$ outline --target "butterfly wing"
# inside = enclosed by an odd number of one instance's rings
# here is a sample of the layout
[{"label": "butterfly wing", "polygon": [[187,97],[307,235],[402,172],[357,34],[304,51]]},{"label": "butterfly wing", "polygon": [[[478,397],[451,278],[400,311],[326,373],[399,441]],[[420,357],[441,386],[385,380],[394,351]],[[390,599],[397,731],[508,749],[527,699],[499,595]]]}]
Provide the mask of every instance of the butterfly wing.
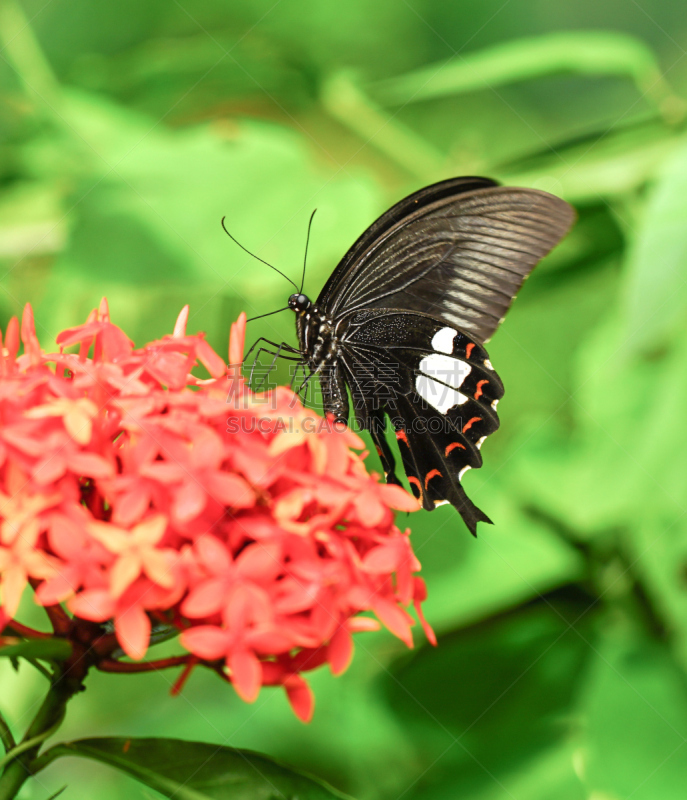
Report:
[{"label": "butterfly wing", "polygon": [[561,199],[542,191],[499,186],[490,180],[481,178],[459,178],[435,184],[407,197],[383,215],[360,237],[337,267],[318,298],[317,305],[335,318],[365,308],[391,308],[413,310],[434,316],[484,342],[493,334],[525,279],[534,267],[564,236],[574,220],[574,210]]},{"label": "butterfly wing", "polygon": [[341,370],[349,387],[358,424],[371,432],[389,482],[400,483],[395,475],[393,456],[384,436],[384,415],[388,414],[395,430],[405,470],[414,493],[428,511],[445,502],[453,503],[474,535],[477,521],[490,521],[467,497],[460,482],[466,469],[480,467],[482,463],[480,448],[486,437],[499,427],[496,405],[503,394],[503,385],[490,363],[486,351],[474,338],[427,315],[387,308],[355,314],[342,341]]}]

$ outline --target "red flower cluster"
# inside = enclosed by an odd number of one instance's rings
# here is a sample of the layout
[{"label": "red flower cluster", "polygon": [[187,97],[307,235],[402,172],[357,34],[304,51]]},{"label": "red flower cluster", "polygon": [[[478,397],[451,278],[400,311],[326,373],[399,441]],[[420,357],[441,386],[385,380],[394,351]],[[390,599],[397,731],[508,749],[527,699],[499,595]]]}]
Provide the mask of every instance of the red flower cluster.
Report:
[{"label": "red flower cluster", "polygon": [[[391,509],[416,510],[417,502],[399,487],[379,483],[362,465],[360,438],[305,409],[288,388],[258,396],[248,391],[237,368],[229,368],[200,335],[185,335],[188,306],[181,313],[173,333],[138,350],[110,319],[105,301],[84,324],[58,335],[59,353],[43,354],[36,337],[31,308],[26,308],[20,330],[25,352],[18,357],[20,331],[16,318],[9,324],[0,358],[0,617],[13,618],[28,580],[36,587],[35,600],[45,606],[63,603],[76,618],[100,622],[112,620],[119,645],[131,659],[142,659],[149,645],[152,617],[179,628],[181,644],[199,660],[218,664],[243,700],[254,701],[262,685],[283,685],[298,717],[309,720],[314,701],[301,673],[327,661],[335,675],[346,669],[352,654],[351,632],[377,628],[376,620],[360,613],[368,611],[410,646],[412,618],[403,607],[414,602],[429,639],[434,639],[419,610],[426,593],[407,534],[396,529]],[[237,365],[242,358],[245,317],[232,326],[229,361]],[[201,361],[213,378],[201,381],[190,372]]]}]

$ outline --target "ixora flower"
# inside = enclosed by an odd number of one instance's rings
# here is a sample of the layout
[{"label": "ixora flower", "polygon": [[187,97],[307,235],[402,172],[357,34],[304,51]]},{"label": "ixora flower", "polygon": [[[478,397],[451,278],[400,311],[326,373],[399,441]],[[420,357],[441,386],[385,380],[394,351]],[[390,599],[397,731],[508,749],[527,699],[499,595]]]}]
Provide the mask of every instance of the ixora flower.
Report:
[{"label": "ixora flower", "polygon": [[[83,325],[58,334],[59,353],[43,353],[36,337],[31,308],[27,305],[20,328],[16,318],[9,323],[0,359],[0,612],[6,632],[29,631],[14,618],[23,591],[29,583],[53,622],[56,635],[88,648],[92,666],[111,671],[131,671],[185,664],[184,678],[195,664],[207,665],[231,683],[244,701],[254,701],[263,685],[282,685],[296,714],[305,721],[311,718],[314,700],[302,673],[327,662],[335,675],[345,671],[353,654],[352,632],[376,629],[380,623],[412,647],[410,604],[414,604],[429,641],[436,641],[419,608],[427,593],[407,533],[396,528],[392,509],[415,511],[418,503],[400,487],[383,484],[362,465],[362,440],[308,410],[288,388],[258,395],[249,392],[237,366],[228,366],[200,335],[186,335],[187,307],[181,312],[173,333],[138,349],[110,319],[105,300]],[[148,648],[153,623],[177,633],[187,654],[155,662],[141,662]],[[245,328],[244,314],[231,328],[229,365],[241,363]],[[200,361],[212,377],[202,380],[191,372]],[[120,649],[134,661],[116,660]]]}]

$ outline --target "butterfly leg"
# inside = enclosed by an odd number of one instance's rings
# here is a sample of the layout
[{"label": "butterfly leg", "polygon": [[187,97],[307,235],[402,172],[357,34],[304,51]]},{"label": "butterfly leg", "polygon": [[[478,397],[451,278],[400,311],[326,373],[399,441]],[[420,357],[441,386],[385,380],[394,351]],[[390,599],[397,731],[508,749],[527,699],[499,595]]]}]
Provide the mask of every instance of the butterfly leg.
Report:
[{"label": "butterfly leg", "polygon": [[292,346],[284,342],[280,343],[274,342],[263,337],[259,337],[248,350],[243,359],[244,364],[260,342],[263,342],[267,345],[274,348],[280,348],[286,352],[301,355],[300,351]]},{"label": "butterfly leg", "polygon": [[[268,377],[274,368],[278,359],[300,362],[303,360],[299,357],[294,357],[285,355],[281,352],[285,350],[283,343],[277,347],[276,352],[267,348],[260,348],[257,352],[254,364],[259,360],[259,355],[263,352],[274,356],[265,374],[260,382],[256,387],[255,391],[261,391]],[[292,350],[286,350],[288,352],[292,352]]]},{"label": "butterfly leg", "polygon": [[284,356],[278,348],[276,351],[261,346],[257,351],[252,363],[249,378],[249,385],[252,386],[254,373],[256,368],[259,363],[261,354],[265,353],[274,357],[265,374],[258,385],[254,389],[254,391],[261,391],[269,375],[274,368],[276,361],[280,358],[284,360],[295,361],[301,361],[300,357]]}]

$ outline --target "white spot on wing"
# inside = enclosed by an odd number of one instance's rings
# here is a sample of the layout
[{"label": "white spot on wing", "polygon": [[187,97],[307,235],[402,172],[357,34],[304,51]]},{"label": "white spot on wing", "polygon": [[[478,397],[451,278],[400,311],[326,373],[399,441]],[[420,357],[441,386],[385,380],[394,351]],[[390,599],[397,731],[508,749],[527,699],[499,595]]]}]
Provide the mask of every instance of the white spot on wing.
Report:
[{"label": "white spot on wing", "polygon": [[499,401],[500,400],[496,399],[492,401],[491,406],[495,411],[496,409]]},{"label": "white spot on wing", "polygon": [[445,505],[450,504],[450,501],[445,499],[443,500],[435,501],[435,507],[441,506]]},{"label": "white spot on wing", "polygon": [[448,327],[444,327],[435,334],[432,340],[432,347],[436,352],[448,354],[449,355],[453,353],[453,347],[454,339],[457,334],[455,329]]},{"label": "white spot on wing", "polygon": [[481,447],[483,443],[486,439],[488,437],[484,436],[483,435],[476,443],[476,445],[477,449],[481,449]]},{"label": "white spot on wing", "polygon": [[449,409],[466,402],[469,398],[465,395],[425,375],[418,375],[416,379],[416,391],[426,402],[442,414],[446,414]]},{"label": "white spot on wing", "polygon": [[461,480],[464,475],[471,468],[468,464],[468,466],[466,466],[459,472],[458,479]]},{"label": "white spot on wing", "polygon": [[486,368],[493,371],[494,368],[489,359],[486,359],[483,363]]},{"label": "white spot on wing", "polygon": [[452,357],[436,353],[425,357],[421,361],[419,365],[419,371],[456,389],[461,388],[462,384],[473,368],[468,363]]}]

